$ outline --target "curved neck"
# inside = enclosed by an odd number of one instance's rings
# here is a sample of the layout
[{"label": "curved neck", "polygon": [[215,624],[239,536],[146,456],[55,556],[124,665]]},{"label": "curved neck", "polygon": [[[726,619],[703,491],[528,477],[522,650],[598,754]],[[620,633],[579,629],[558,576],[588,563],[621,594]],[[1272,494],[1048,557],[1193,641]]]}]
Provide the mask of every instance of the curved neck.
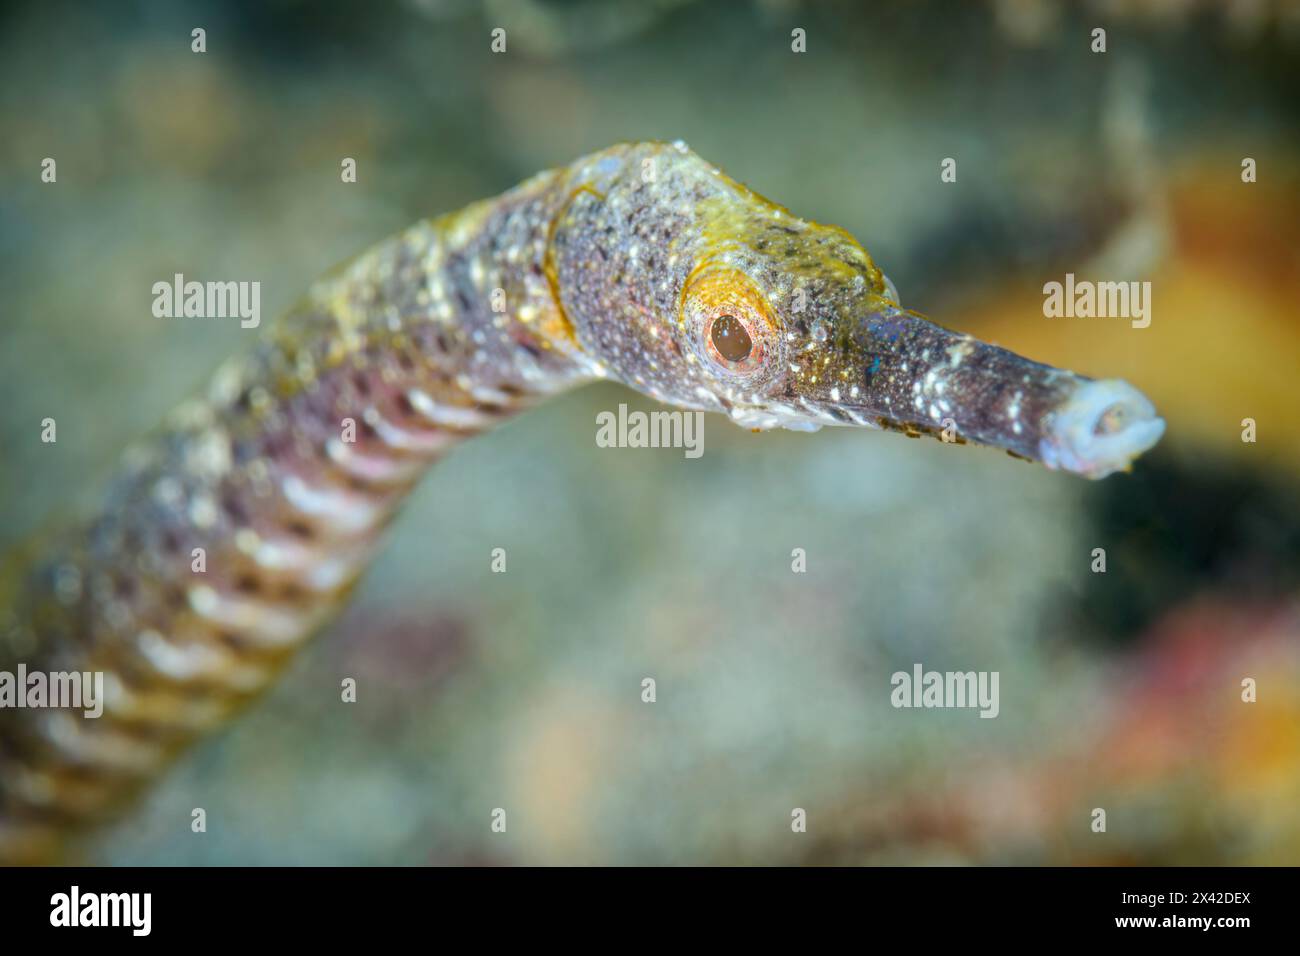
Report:
[{"label": "curved neck", "polygon": [[47,707],[0,710],[0,862],[49,859],[68,832],[111,811],[195,737],[215,727],[270,683],[291,654],[332,616],[376,550],[381,532],[424,470],[450,446],[593,374],[557,306],[545,268],[545,253],[559,197],[552,172],[491,200],[413,228],[382,243],[324,279],[247,354],[225,363],[204,393],[182,404],[153,435],[129,451],[90,519],[45,547],[14,574],[9,618],[0,621],[0,669],[101,676],[102,714]]}]

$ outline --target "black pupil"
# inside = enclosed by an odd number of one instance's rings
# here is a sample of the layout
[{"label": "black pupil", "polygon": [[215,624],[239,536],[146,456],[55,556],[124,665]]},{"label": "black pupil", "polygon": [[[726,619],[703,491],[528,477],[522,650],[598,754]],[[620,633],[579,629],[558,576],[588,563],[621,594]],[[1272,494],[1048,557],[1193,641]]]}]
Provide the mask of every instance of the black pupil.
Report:
[{"label": "black pupil", "polygon": [[713,344],[721,356],[730,362],[739,362],[748,357],[752,349],[752,340],[741,322],[732,315],[721,315],[713,322],[711,335]]}]

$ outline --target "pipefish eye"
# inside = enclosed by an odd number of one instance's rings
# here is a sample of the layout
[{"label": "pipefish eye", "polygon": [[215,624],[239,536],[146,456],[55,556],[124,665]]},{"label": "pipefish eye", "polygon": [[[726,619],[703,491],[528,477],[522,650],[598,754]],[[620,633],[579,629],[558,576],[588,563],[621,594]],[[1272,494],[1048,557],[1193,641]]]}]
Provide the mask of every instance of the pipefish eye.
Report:
[{"label": "pipefish eye", "polygon": [[749,357],[753,347],[752,339],[740,320],[729,314],[723,314],[713,320],[710,339],[713,346],[723,359],[730,362],[740,362]]},{"label": "pipefish eye", "polygon": [[690,330],[697,351],[714,368],[752,381],[759,372],[767,370],[779,347],[774,317],[766,298],[744,274],[728,267],[697,271],[688,283],[683,296],[683,321]]},{"label": "pipefish eye", "polygon": [[703,333],[706,356],[716,365],[730,372],[748,377],[762,368],[767,351],[766,340],[772,335],[763,318],[734,304],[728,304],[713,308],[706,316]]}]

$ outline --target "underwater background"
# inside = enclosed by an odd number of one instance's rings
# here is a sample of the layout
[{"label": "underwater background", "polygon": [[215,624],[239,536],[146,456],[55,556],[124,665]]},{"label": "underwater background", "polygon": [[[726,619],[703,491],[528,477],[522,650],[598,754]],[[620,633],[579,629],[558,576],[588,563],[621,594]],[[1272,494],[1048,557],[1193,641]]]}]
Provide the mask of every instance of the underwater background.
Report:
[{"label": "underwater background", "polygon": [[[863,243],[912,309],[1043,362],[1134,383],[1168,421],[1165,440],[1128,473],[1095,484],[982,450],[853,429],[754,434],[709,416],[703,451],[597,448],[596,414],[654,403],[612,384],[567,394],[454,451],[422,483],[348,607],[247,714],[188,753],[134,810],[83,848],[96,863],[513,864],[1294,864],[1300,861],[1300,128],[1300,4],[1029,0],[966,3],[466,1],[64,4],[7,3],[0,24],[0,551],[73,518],[125,447],[256,335],[235,322],[155,319],[151,286],[172,276],[261,280],[264,320],[290,305],[318,274],[418,219],[454,209],[619,140],[680,139],[731,175],[802,216],[843,226]],[[1000,714],[892,708],[890,675],[920,662],[928,669],[1000,672]],[[1044,318],[1043,285],[1068,273],[1152,282],[1150,328],[1118,318]],[[43,417],[59,421],[58,445],[39,441]],[[38,176],[45,156],[58,157],[57,186]],[[340,703],[342,678],[357,678],[357,703]],[[357,183],[340,182],[341,158],[357,159]],[[509,808],[508,832],[489,830],[495,807]],[[507,549],[508,573],[491,574],[489,554]],[[943,158],[957,158],[957,182],[939,182]],[[207,53],[190,52],[192,28],[207,30]],[[207,833],[190,832],[193,807],[207,810]],[[506,29],[507,53],[490,52],[492,29]],[[807,810],[807,833],[791,832],[793,807]],[[807,552],[807,573],[791,573],[792,549]],[[1091,52],[1094,27],[1107,29],[1106,53]],[[791,52],[792,29],[806,30],[807,53]],[[641,702],[643,678],[655,678],[657,702]],[[1106,833],[1093,832],[1093,808],[1107,810]],[[1256,160],[1257,182],[1242,182],[1244,158]]]}]

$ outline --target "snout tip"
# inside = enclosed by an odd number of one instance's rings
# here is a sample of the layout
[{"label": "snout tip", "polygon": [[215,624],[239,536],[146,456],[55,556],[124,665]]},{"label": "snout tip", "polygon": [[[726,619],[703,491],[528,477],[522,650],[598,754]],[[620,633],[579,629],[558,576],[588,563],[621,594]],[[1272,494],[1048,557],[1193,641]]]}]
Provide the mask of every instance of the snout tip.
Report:
[{"label": "snout tip", "polygon": [[1151,401],[1133,386],[1121,380],[1101,380],[1084,382],[1060,408],[1051,413],[1040,447],[1040,456],[1046,467],[1073,472],[1092,479],[1098,479],[1129,468],[1133,460],[1154,446],[1164,434],[1165,422],[1157,414]]}]

